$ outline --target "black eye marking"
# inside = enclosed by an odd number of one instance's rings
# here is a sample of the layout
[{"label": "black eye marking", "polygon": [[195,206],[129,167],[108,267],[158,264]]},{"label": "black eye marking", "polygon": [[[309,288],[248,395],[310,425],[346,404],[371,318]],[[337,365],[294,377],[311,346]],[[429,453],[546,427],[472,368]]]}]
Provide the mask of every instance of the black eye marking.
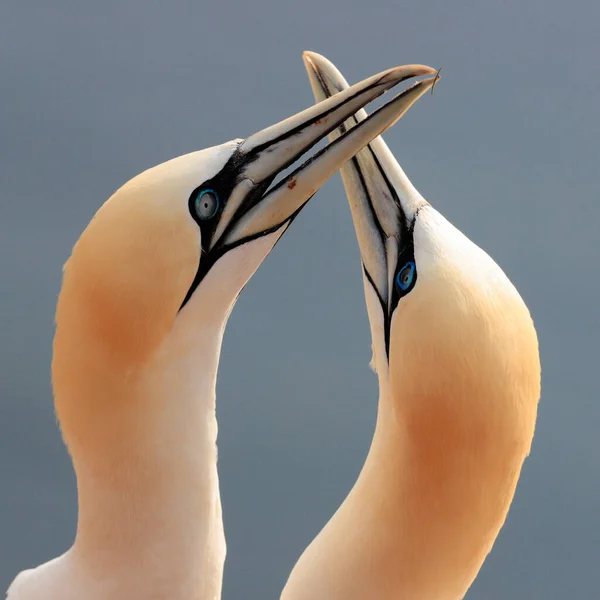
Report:
[{"label": "black eye marking", "polygon": [[221,171],[214,177],[204,182],[192,191],[188,200],[188,206],[190,214],[200,229],[201,248],[200,259],[195,277],[181,305],[180,310],[185,306],[200,283],[219,256],[217,247],[209,251],[211,243],[224,208],[231,193],[238,181],[242,157],[239,151],[235,151]]},{"label": "black eye marking", "polygon": [[238,180],[242,158],[240,153],[236,149],[224,167],[217,175],[201,184],[192,191],[188,200],[188,206],[190,214],[200,228],[202,248],[204,255],[208,252],[221,215],[229,197]]},{"label": "black eye marking", "polygon": [[385,329],[385,338],[386,352],[389,358],[389,351],[392,317],[397,306],[400,300],[407,295],[414,289],[418,277],[417,266],[414,254],[414,240],[413,235],[415,223],[415,217],[412,222],[404,231],[402,238],[405,242],[398,257],[390,303],[387,315],[385,317],[386,324]]},{"label": "black eye marking", "polygon": [[188,199],[188,206],[190,214],[200,229],[201,235],[201,252],[197,271],[193,281],[181,305],[180,310],[185,306],[201,282],[212,267],[227,251],[256,237],[260,237],[261,233],[237,241],[233,244],[227,244],[223,242],[229,230],[263,194],[272,182],[275,176],[255,185],[252,191],[248,193],[242,204],[236,211],[236,215],[226,226],[222,232],[220,239],[213,244],[213,239],[223,211],[232,192],[243,176],[243,169],[253,160],[241,152],[238,147],[232,155],[222,170],[211,179],[204,182],[193,190]]}]

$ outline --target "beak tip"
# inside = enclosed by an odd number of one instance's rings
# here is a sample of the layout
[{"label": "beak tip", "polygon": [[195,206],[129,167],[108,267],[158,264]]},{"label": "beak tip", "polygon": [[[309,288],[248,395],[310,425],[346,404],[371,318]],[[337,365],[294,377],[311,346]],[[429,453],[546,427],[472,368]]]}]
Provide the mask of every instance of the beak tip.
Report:
[{"label": "beak tip", "polygon": [[[426,65],[420,64],[410,64],[389,69],[380,74],[381,78],[379,83],[384,84],[394,81],[401,81],[408,78],[429,75],[435,75],[438,80],[440,69],[435,69]],[[305,50],[302,55],[305,67],[321,77],[325,77],[332,81],[340,80],[344,79],[335,66],[325,56],[313,51]],[[338,91],[347,87],[347,82],[345,86],[341,87],[337,86]]]},{"label": "beak tip", "polygon": [[429,66],[418,64],[411,64],[393,68],[388,70],[383,73],[381,78],[380,83],[385,83],[393,81],[396,82],[400,82],[410,78],[428,75],[436,75],[438,71]]},{"label": "beak tip", "polygon": [[319,60],[319,59],[323,60],[324,58],[323,56],[313,51],[306,50],[302,53],[302,57],[305,64],[310,66],[314,69],[316,69],[316,64]]},{"label": "beak tip", "polygon": [[312,68],[317,73],[337,72],[337,70],[333,64],[325,56],[313,51],[303,51],[303,60],[306,66]]},{"label": "beak tip", "polygon": [[433,82],[431,86],[431,94],[433,97],[435,87],[440,79],[440,77],[441,67],[436,71],[435,76],[433,79]]}]

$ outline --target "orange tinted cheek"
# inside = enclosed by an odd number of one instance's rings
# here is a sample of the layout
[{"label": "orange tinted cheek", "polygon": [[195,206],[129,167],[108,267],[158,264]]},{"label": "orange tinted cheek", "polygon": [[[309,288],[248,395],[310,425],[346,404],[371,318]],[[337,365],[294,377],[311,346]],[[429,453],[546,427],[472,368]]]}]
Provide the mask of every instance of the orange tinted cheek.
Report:
[{"label": "orange tinted cheek", "polygon": [[117,215],[99,213],[80,238],[67,265],[57,311],[58,333],[79,338],[87,332],[89,342],[105,349],[107,354],[127,365],[133,365],[144,361],[156,348],[168,333],[197,270],[200,258],[200,233],[194,222],[183,215],[155,212],[154,216],[141,213],[133,202],[131,207],[123,207]]}]

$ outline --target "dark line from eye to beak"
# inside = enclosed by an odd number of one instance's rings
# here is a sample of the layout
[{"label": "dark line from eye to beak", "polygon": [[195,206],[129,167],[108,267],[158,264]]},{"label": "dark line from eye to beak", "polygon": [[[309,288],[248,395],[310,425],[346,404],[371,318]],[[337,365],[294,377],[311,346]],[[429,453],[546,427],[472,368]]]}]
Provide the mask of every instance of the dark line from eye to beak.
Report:
[{"label": "dark line from eye to beak", "polygon": [[396,191],[394,187],[391,183],[377,156],[374,152],[370,145],[367,147],[390,193],[400,212],[402,216],[402,221],[404,225],[402,233],[406,233],[408,226],[406,215],[402,207],[400,200]]},{"label": "dark line from eye to beak", "polygon": [[[197,287],[217,261],[229,251],[234,249],[242,245],[274,232],[285,225],[289,226],[312,196],[311,196],[291,215],[279,223],[261,232],[247,236],[229,244],[218,245],[205,255],[199,263],[197,271],[193,281],[179,309],[181,311],[190,299]],[[274,247],[281,237],[275,242]]]},{"label": "dark line from eye to beak", "polygon": [[384,249],[387,236],[378,219],[374,207],[372,198],[367,187],[365,178],[356,156],[353,156],[351,160],[357,172],[360,182],[365,194],[374,224],[380,236]]},{"label": "dark line from eye to beak", "polygon": [[[387,237],[377,217],[374,207],[373,201],[368,189],[364,175],[357,158],[353,156],[351,161],[356,171],[365,194],[374,224],[378,232],[384,249]],[[381,294],[363,263],[363,268],[367,278],[376,292],[381,304],[384,321],[384,335],[386,356],[389,362],[389,355],[391,315],[390,308],[387,300],[384,300]],[[381,172],[387,185],[390,189],[389,181],[382,171],[381,165],[377,162],[378,167]],[[368,148],[371,154],[375,156],[369,144],[365,147]],[[340,128],[345,134],[346,128],[343,124]],[[355,126],[359,123],[353,114]]]},{"label": "dark line from eye to beak", "polygon": [[387,309],[387,302],[382,297],[370,274],[363,262],[362,264],[364,273],[373,290],[374,290],[381,306],[384,322],[384,338],[386,355],[389,362],[390,331],[391,317]]},{"label": "dark line from eye to beak", "polygon": [[[405,228],[408,228],[408,223],[406,223],[406,216],[397,193],[394,187],[391,183],[377,156],[372,148],[370,144],[365,147],[369,152],[373,160],[389,191],[403,218],[403,223],[405,224]],[[354,114],[352,117],[356,127],[359,123],[359,122]]]},{"label": "dark line from eye to beak", "polygon": [[363,262],[362,264],[364,273],[375,292],[384,311],[384,315],[387,312],[385,308],[387,302],[383,298],[374,281]]},{"label": "dark line from eye to beak", "polygon": [[[262,182],[258,184],[254,184],[254,189],[245,197],[237,210],[225,227],[221,235],[221,239],[225,239],[235,224],[245,216],[248,211],[261,202],[267,189],[275,178],[275,175],[267,178]],[[243,176],[238,182],[243,181]]]},{"label": "dark line from eye to beak", "polygon": [[[386,354],[389,361],[389,354],[391,327],[391,317],[394,306],[388,306],[388,301],[384,300],[372,277],[366,268],[363,261],[363,270],[367,279],[374,290],[380,302],[384,319],[384,326],[385,346]],[[379,160],[374,151],[370,143],[364,148],[368,150],[393,200],[397,205],[402,217],[402,231],[401,235],[406,235],[408,228],[406,221],[406,215],[402,207],[398,196]],[[387,237],[377,217],[374,207],[373,201],[368,189],[364,175],[356,155],[351,158],[351,163],[355,169],[367,200],[370,211],[377,230],[381,238],[384,248]],[[318,69],[311,63],[312,69],[324,91],[330,96],[334,93],[328,85]],[[337,127],[341,135],[346,134],[348,130],[343,122]],[[352,115],[354,126],[358,126],[359,122],[356,115]],[[336,86],[337,92],[341,90]]]}]

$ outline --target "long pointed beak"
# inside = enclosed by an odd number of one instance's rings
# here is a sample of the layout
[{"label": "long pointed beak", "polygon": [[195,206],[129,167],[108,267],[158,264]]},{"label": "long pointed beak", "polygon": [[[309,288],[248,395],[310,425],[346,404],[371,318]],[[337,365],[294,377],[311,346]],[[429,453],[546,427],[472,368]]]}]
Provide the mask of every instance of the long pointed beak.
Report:
[{"label": "long pointed beak", "polygon": [[425,65],[409,65],[393,68],[364,80],[339,92],[294,116],[254,134],[242,142],[230,162],[237,179],[211,240],[211,246],[222,252],[245,241],[276,230],[292,220],[303,206],[331,175],[370,141],[388,128],[422,95],[433,85],[433,79],[426,79],[416,83],[376,111],[346,134],[341,136],[307,161],[272,188],[267,190],[277,175],[293,163],[320,140],[333,131],[365,105],[402,81],[418,76],[435,74],[435,70]]},{"label": "long pointed beak", "polygon": [[[412,230],[415,216],[420,207],[427,203],[412,185],[381,137],[376,137],[340,170],[350,206],[360,249],[365,273],[380,298],[386,318],[390,317],[395,306],[393,282],[400,256],[408,250],[407,246],[412,244]],[[323,56],[312,52],[305,52],[303,57],[315,98],[318,103],[333,95],[349,89],[349,85],[337,68]],[[329,135],[332,143],[368,122],[374,115],[368,116],[365,110],[361,109]],[[411,104],[426,91],[434,86],[440,77],[436,76],[423,82],[420,93]]]}]

